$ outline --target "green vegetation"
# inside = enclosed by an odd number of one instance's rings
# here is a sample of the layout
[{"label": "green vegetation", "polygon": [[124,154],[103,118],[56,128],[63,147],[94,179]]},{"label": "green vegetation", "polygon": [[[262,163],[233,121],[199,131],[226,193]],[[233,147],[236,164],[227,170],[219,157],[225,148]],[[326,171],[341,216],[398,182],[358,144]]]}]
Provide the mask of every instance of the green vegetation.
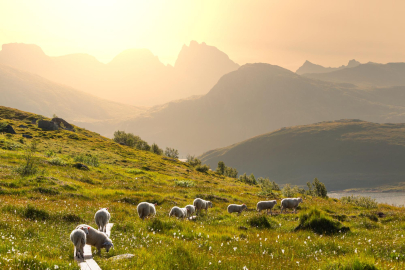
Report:
[{"label": "green vegetation", "polygon": [[172,158],[178,159],[179,155],[179,154],[178,150],[172,148],[166,147],[165,153],[164,151],[165,156]]},{"label": "green vegetation", "polygon": [[254,175],[252,173],[250,176],[246,175],[246,173],[244,173],[244,174],[239,176],[238,181],[244,183],[251,185],[257,185],[257,181]]},{"label": "green vegetation", "polygon": [[[405,221],[405,208],[379,204],[371,209],[334,199],[298,194],[304,198],[298,209],[298,214],[279,214],[279,203],[283,196],[279,188],[270,181],[257,179],[258,185],[250,185],[208,170],[204,173],[196,171],[191,164],[170,159],[120,144],[87,130],[75,127],[77,140],[70,137],[74,132],[65,130],[43,131],[30,123],[32,118],[39,119],[37,115],[0,107],[0,117],[7,120],[18,133],[10,136],[0,134],[0,253],[0,269],[79,269],[73,258],[73,246],[68,236],[78,224],[85,223],[95,227],[94,214],[100,207],[109,207],[111,213],[113,249],[95,256],[95,260],[103,270],[118,269],[236,269],[338,269],[374,269],[403,269],[405,265],[404,235]],[[308,214],[306,221],[319,220],[309,213],[315,206],[326,219],[340,222],[342,227],[349,227],[351,231],[319,235],[311,229],[294,230],[301,222],[300,215]],[[212,201],[214,206],[193,221],[169,218],[168,213],[175,204],[182,207],[193,202],[196,196]],[[137,215],[136,206],[141,201],[157,202],[157,217],[141,221]],[[273,211],[273,217],[255,211],[257,201],[266,199],[277,199],[278,203]],[[98,157],[98,167],[89,164],[89,171],[75,168],[75,156]],[[26,165],[27,150],[31,157],[37,170],[36,174],[18,174],[15,169]],[[230,203],[245,203],[249,208],[240,215],[230,214],[225,210]],[[135,254],[135,258],[127,260],[111,260],[114,256],[126,253]],[[34,138],[20,144],[21,133],[29,132]],[[53,165],[48,161],[56,157],[66,162],[66,166]],[[271,187],[272,193],[265,195],[260,194],[264,182]],[[2,148],[6,142],[21,146],[12,150]],[[21,124],[28,125],[27,129],[18,129]],[[35,151],[30,150],[35,139],[36,143]],[[384,217],[376,216],[377,211],[384,213]],[[47,156],[52,150],[56,155]]]},{"label": "green vegetation", "polygon": [[304,212],[299,215],[299,226],[295,229],[304,230],[310,230],[316,233],[329,235],[344,232],[346,232],[350,229],[347,227],[342,227],[342,224],[337,220],[332,219],[332,218],[327,216],[324,212],[316,208],[312,208],[309,212]]},{"label": "green vegetation", "polygon": [[121,131],[117,130],[119,131],[114,132],[114,141],[121,144],[136,148],[136,149],[141,150],[149,151],[151,148],[147,142],[143,140],[138,136],[135,135],[131,133],[126,133],[125,131]]},{"label": "green vegetation", "polygon": [[221,175],[223,175],[227,177],[233,178],[237,178],[238,172],[235,168],[230,167],[226,166],[224,162],[223,161],[219,161],[218,164],[218,168],[217,166],[216,172]]},{"label": "green vegetation", "polygon": [[341,198],[342,203],[351,204],[369,209],[376,208],[378,207],[376,200],[369,197],[360,196],[356,196],[350,195],[352,196],[346,196]]}]

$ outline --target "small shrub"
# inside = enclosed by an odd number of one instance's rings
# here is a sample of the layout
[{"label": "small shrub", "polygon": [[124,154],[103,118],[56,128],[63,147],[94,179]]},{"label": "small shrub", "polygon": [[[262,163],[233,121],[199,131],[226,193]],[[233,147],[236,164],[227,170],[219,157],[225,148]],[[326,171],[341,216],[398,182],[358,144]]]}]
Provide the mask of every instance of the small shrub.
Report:
[{"label": "small shrub", "polygon": [[376,267],[373,262],[364,261],[360,261],[358,257],[353,259],[349,259],[348,261],[343,261],[343,263],[340,259],[339,262],[335,262],[327,264],[323,269],[328,270],[376,270],[380,269]]},{"label": "small shrub", "polygon": [[54,189],[46,188],[42,187],[38,187],[33,190],[42,194],[52,195],[56,195],[60,193],[58,190]]},{"label": "small shrub", "polygon": [[294,197],[297,191],[296,189],[292,188],[291,188],[290,184],[286,184],[282,189],[281,191],[284,197],[288,198],[290,197]]},{"label": "small shrub", "polygon": [[200,172],[204,173],[208,172],[209,168],[210,170],[209,166],[204,164],[205,165],[198,165],[195,167],[195,171],[196,170]]},{"label": "small shrub", "polygon": [[153,143],[151,146],[150,150],[153,154],[154,153],[158,155],[162,155],[163,154],[163,150],[159,148],[157,144]]},{"label": "small shrub", "polygon": [[238,181],[244,183],[251,185],[256,185],[258,184],[256,179],[254,175],[252,173],[249,177],[245,172],[244,174],[239,176]]},{"label": "small shrub", "polygon": [[182,180],[175,180],[175,184],[176,186],[185,187],[193,187],[195,186],[195,182],[188,180],[180,181]]},{"label": "small shrub", "polygon": [[300,223],[296,230],[310,230],[316,233],[321,234],[332,234],[340,232],[338,231],[345,232],[350,229],[347,227],[342,227],[342,224],[340,222],[329,217],[319,210],[313,207],[309,212],[301,213],[299,219]]},{"label": "small shrub", "polygon": [[74,157],[74,159],[75,162],[80,162],[94,167],[98,167],[100,165],[98,157],[90,154],[80,154]]},{"label": "small shrub", "polygon": [[345,204],[352,204],[357,206],[366,208],[368,209],[377,208],[378,204],[375,199],[373,199],[370,197],[359,196],[355,196],[351,195],[352,196],[341,197],[341,202]]},{"label": "small shrub", "polygon": [[52,150],[48,150],[44,152],[45,156],[49,158],[50,157],[54,157],[56,155],[54,151]]},{"label": "small shrub", "polygon": [[177,227],[175,223],[163,221],[159,219],[155,218],[152,219],[152,220],[148,222],[147,227],[149,230],[157,232],[163,232],[174,228]]},{"label": "small shrub", "polygon": [[179,155],[179,151],[175,149],[166,147],[165,153],[164,151],[165,156],[172,158],[178,159]]},{"label": "small shrub", "polygon": [[74,223],[79,223],[83,222],[83,219],[78,216],[74,214],[65,214],[61,216],[61,219],[67,222],[72,222],[70,223],[76,222]]},{"label": "small shrub", "polygon": [[185,161],[191,165],[191,166],[195,167],[201,165],[201,160],[200,160],[194,156],[188,155],[187,156],[187,161]]},{"label": "small shrub", "polygon": [[251,226],[257,228],[262,229],[267,228],[271,228],[272,226],[272,225],[271,223],[274,223],[273,226],[276,223],[272,222],[270,223],[269,221],[266,216],[260,215],[262,216],[255,216],[249,219],[247,223]]},{"label": "small shrub", "polygon": [[28,205],[23,214],[26,218],[34,220],[46,220],[50,218],[50,217],[49,213],[44,210],[40,210],[30,205]]},{"label": "small shrub", "polygon": [[145,173],[141,170],[139,169],[130,169],[126,171],[128,172],[126,173],[130,173],[136,175]]},{"label": "small shrub", "polygon": [[51,165],[61,166],[65,166],[66,164],[66,162],[62,159],[58,157],[55,157],[48,161]]}]

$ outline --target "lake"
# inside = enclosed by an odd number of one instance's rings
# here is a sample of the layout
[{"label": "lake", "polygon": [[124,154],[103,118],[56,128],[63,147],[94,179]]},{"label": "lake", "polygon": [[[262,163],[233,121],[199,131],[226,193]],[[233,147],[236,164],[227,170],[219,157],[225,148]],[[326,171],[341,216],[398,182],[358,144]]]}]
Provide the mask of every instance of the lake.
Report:
[{"label": "lake", "polygon": [[345,196],[352,196],[350,195],[357,196],[370,197],[374,199],[379,203],[384,203],[397,206],[404,206],[405,204],[405,192],[376,192],[378,193],[370,192],[361,192],[363,193],[357,192],[330,192],[332,193],[328,193],[328,196],[332,198],[338,198],[338,199]]}]

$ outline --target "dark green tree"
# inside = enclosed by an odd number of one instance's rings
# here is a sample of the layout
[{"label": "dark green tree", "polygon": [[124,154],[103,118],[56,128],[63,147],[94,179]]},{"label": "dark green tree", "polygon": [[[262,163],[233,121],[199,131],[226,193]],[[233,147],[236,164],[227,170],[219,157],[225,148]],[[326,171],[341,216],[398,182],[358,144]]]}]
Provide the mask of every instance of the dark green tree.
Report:
[{"label": "dark green tree", "polygon": [[223,175],[225,174],[226,167],[224,162],[223,161],[219,161],[218,164],[218,166],[216,170],[217,173]]}]

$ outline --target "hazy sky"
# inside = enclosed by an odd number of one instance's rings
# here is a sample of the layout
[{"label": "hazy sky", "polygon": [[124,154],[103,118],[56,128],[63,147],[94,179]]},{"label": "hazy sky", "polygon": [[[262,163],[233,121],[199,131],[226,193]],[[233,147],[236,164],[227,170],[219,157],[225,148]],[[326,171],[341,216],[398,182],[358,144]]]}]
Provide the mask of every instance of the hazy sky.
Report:
[{"label": "hazy sky", "polygon": [[339,0],[298,0],[294,1],[250,0],[129,0],[125,1],[99,0],[0,0],[0,44],[15,42],[31,43],[40,45],[47,55],[55,56],[79,52],[93,55],[103,62],[107,62],[123,50],[131,48],[148,48],[165,63],[173,64],[183,44],[189,44],[190,40],[194,40],[218,47],[239,64],[250,62],[265,62],[278,65],[295,71],[306,59],[327,66],[339,66],[354,58],[362,62],[374,61],[383,63],[405,61],[405,1]]}]

